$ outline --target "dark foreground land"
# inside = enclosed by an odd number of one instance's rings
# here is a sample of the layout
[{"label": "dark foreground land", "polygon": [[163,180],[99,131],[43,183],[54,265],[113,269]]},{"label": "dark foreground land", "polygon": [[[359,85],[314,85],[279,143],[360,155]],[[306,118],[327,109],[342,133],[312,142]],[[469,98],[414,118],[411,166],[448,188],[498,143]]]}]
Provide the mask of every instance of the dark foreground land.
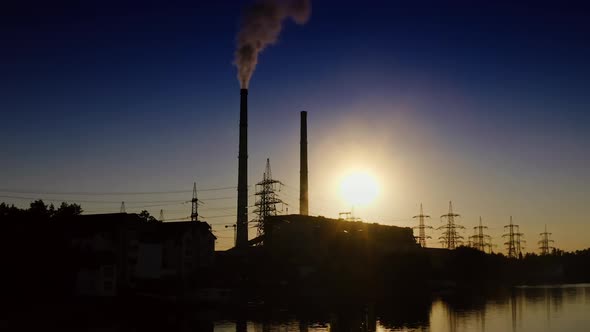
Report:
[{"label": "dark foreground land", "polygon": [[[400,298],[409,303],[429,302],[432,294],[465,290],[477,293],[518,285],[590,282],[590,249],[569,253],[557,251],[545,256],[529,255],[516,259],[497,254],[487,254],[471,248],[461,247],[455,250],[425,249],[417,245],[409,228],[295,215],[270,218],[265,225],[265,238],[257,239],[258,245],[216,253],[212,259],[186,261],[201,263],[190,270],[164,268],[164,252],[168,243],[174,248],[176,235],[201,234],[188,232],[169,232],[163,240],[158,237],[162,228],[148,218],[142,219],[132,214],[115,214],[116,220],[101,220],[114,215],[91,216],[92,225],[112,225],[95,232],[87,226],[81,234],[67,231],[89,218],[75,216],[80,213],[79,206],[63,205],[57,210],[34,204],[28,211],[2,206],[0,218],[5,227],[0,240],[0,257],[5,267],[0,280],[0,289],[4,302],[16,312],[38,311],[48,314],[56,311],[81,315],[94,305],[108,304],[108,308],[141,308],[148,303],[146,310],[164,303],[168,306],[203,307],[282,303],[306,306],[310,303],[391,303]],[[98,275],[111,265],[116,273],[116,281],[110,292],[80,295],[80,280],[98,282],[80,271],[88,271],[89,262],[94,263]],[[138,229],[148,229],[147,236],[138,235],[133,242],[139,249],[133,259],[139,262],[134,266],[128,251],[119,252],[119,248],[127,246],[127,233],[138,233]],[[147,272],[181,271],[165,279],[156,274],[140,274],[142,262],[154,263]],[[74,244],[85,241],[93,245],[97,242],[108,252],[82,251]],[[191,243],[191,257],[199,257],[199,249],[210,242]],[[71,238],[72,233],[85,238]],[[186,250],[177,250],[184,256]],[[136,227],[130,231],[126,225]]]}]

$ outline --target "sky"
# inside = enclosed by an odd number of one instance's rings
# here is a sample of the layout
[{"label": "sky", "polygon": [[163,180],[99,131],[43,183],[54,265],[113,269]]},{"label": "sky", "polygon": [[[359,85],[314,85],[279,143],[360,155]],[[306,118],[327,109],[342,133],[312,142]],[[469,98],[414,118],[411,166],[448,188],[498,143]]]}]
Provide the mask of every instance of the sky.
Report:
[{"label": "sky", "polygon": [[[559,249],[572,250],[590,247],[590,147],[588,78],[590,74],[590,10],[578,2],[473,2],[315,1],[307,25],[285,22],[278,42],[263,51],[249,86],[249,204],[254,205],[254,183],[262,179],[266,158],[270,158],[274,178],[283,182],[279,195],[286,203],[282,213],[298,213],[299,139],[299,111],[308,111],[310,214],[331,217],[352,209],[362,220],[407,227],[415,226],[420,202],[434,227],[442,226],[439,216],[447,212],[450,200],[468,237],[481,216],[498,251],[503,251],[503,227],[512,215],[527,240],[525,251],[536,251],[545,223]],[[193,181],[198,183],[201,219],[212,223],[219,250],[233,246],[232,228],[225,228],[235,222],[239,107],[239,85],[233,60],[241,11],[253,1],[31,1],[5,6],[0,12],[0,200],[24,207],[32,200],[79,202],[87,213],[118,212],[123,200],[129,213],[145,209],[157,217],[162,208],[166,220],[181,220],[189,215]],[[351,207],[338,190],[347,173],[368,172],[378,181],[378,195],[372,203]],[[435,246],[441,231],[430,230],[429,246]]]}]

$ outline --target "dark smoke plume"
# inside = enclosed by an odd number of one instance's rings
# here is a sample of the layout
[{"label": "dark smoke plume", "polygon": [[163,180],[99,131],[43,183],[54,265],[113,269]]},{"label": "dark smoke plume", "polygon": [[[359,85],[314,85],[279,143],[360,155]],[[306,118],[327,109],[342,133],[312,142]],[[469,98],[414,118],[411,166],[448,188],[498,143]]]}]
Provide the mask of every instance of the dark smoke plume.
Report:
[{"label": "dark smoke plume", "polygon": [[282,22],[287,18],[292,18],[297,24],[302,24],[306,23],[309,17],[311,9],[310,0],[260,0],[246,10],[243,16],[237,40],[237,49],[235,53],[235,64],[238,70],[238,79],[242,88],[247,88],[250,80],[258,61],[258,56],[261,51],[278,40],[282,27]]}]

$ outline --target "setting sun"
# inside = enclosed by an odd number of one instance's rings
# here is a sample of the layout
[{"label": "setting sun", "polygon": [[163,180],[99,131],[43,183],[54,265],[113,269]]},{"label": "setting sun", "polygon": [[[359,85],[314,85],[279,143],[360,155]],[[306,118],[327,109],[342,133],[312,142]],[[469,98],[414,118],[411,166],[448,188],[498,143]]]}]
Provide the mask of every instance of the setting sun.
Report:
[{"label": "setting sun", "polygon": [[358,171],[348,174],[342,181],[340,187],[340,194],[347,203],[355,206],[366,205],[374,201],[378,194],[379,190],[378,184],[374,176],[367,172]]}]

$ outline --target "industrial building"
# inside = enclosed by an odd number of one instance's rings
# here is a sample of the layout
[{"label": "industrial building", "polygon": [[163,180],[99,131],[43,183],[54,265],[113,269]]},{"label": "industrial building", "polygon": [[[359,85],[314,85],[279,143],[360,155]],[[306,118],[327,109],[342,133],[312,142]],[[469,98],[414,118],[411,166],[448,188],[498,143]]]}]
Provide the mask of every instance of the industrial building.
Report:
[{"label": "industrial building", "polygon": [[316,257],[336,250],[347,251],[353,250],[373,255],[384,255],[399,252],[415,250],[418,246],[414,238],[412,229],[407,227],[401,227],[337,219],[300,215],[282,215],[267,218],[264,222],[264,247],[273,252],[303,256]]},{"label": "industrial building", "polygon": [[215,239],[209,223],[198,221],[158,222],[147,222],[136,214],[116,213],[111,214],[82,215],[70,219],[62,226],[71,242],[71,249],[76,253],[75,270],[75,293],[79,295],[100,296],[112,296],[128,292],[147,291],[173,284],[177,287],[188,287],[193,277],[213,264]]}]

